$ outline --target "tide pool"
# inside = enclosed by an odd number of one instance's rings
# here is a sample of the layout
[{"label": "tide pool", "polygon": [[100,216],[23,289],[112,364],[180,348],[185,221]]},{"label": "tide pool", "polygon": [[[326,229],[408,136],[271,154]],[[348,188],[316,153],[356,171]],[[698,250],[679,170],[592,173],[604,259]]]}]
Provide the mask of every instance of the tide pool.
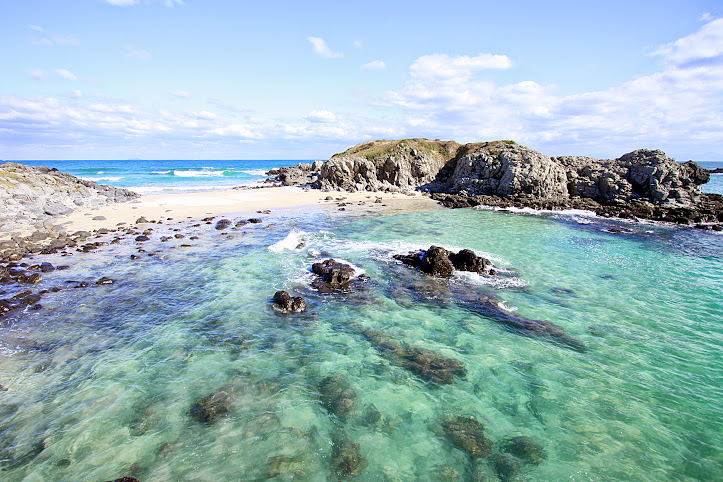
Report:
[{"label": "tide pool", "polygon": [[[44,295],[41,310],[25,312],[1,330],[0,414],[0,469],[3,480],[110,480],[130,474],[142,480],[338,480],[352,464],[356,480],[518,480],[715,480],[723,471],[723,417],[721,411],[723,368],[723,236],[699,230],[603,220],[580,213],[532,215],[465,209],[372,218],[352,218],[321,211],[280,211],[234,231],[215,231],[212,226],[167,223],[158,227],[140,254],[131,237],[95,253],[43,258],[71,268],[47,274],[39,288],[64,287],[61,291]],[[496,277],[457,274],[449,280],[434,279],[396,262],[391,256],[436,244],[454,250],[467,248],[492,260],[502,273]],[[363,334],[375,330],[406,346],[429,350],[462,363],[467,374],[444,386],[429,382],[391,360]],[[490,296],[523,317],[555,323],[588,347],[584,353],[511,331],[459,301],[459,296]],[[363,292],[322,295],[310,288],[310,264],[331,257],[349,262],[371,278]],[[475,417],[492,443],[493,457],[473,459],[451,440],[444,425],[457,417]],[[352,408],[342,416],[325,406],[321,388],[330,376],[343,380],[354,394]],[[543,449],[544,460],[509,459],[511,468],[494,461],[509,455],[509,440],[523,435]],[[271,309],[271,296],[282,289],[305,298],[310,308],[300,315],[283,315]],[[210,423],[194,417],[193,407],[208,396],[223,393],[225,410]],[[116,284],[75,289],[66,281],[95,280],[103,275],[117,280]],[[162,244],[157,238],[178,228],[187,238]],[[199,239],[182,247],[195,234]]]}]

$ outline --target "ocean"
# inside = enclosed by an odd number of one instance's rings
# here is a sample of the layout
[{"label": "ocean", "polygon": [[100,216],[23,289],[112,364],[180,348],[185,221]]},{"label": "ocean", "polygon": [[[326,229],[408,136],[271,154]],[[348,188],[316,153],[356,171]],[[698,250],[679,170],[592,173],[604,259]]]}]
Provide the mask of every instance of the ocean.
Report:
[{"label": "ocean", "polygon": [[228,160],[222,161],[206,160],[68,160],[49,160],[45,161],[16,161],[24,164],[44,166],[66,172],[83,179],[103,184],[130,189],[143,194],[159,194],[179,192],[189,192],[257,186],[266,179],[265,173],[274,168],[295,165],[301,162],[314,162],[299,160]]},{"label": "ocean", "polygon": [[[584,212],[507,212],[467,208],[383,217],[318,209],[234,214],[232,221],[254,215],[263,221],[219,232],[211,225],[169,219],[158,225],[141,253],[131,237],[91,253],[43,256],[43,260],[71,268],[45,274],[39,289],[64,288],[42,296],[42,310],[28,310],[0,331],[0,459],[2,480],[108,480],[131,475],[141,480],[337,480],[350,476],[359,481],[475,480],[598,481],[719,480],[723,470],[723,294],[723,235],[691,228],[601,219]],[[454,250],[466,248],[490,259],[500,270],[498,277],[456,273],[451,279],[435,279],[400,264],[392,257],[435,244]],[[435,384],[367,338],[368,329],[382,333],[399,346],[423,349],[458,361],[467,373],[448,384]],[[584,352],[511,330],[465,301],[478,297],[490,297],[518,316],[555,323],[588,348]],[[311,288],[311,264],[329,257],[346,261],[370,278],[362,292],[321,295]],[[451,436],[450,421],[477,420],[492,445],[490,457],[473,457],[460,448],[474,436]],[[277,289],[305,297],[308,312],[288,316],[273,310],[271,300]],[[331,379],[344,388],[344,412],[323,396]],[[216,418],[198,418],[198,407],[221,400]],[[90,177],[103,175],[110,164],[88,168]],[[161,243],[160,237],[176,233],[186,238]],[[103,276],[117,280],[113,285],[94,285]],[[89,287],[73,289],[81,281],[91,282]]]}]

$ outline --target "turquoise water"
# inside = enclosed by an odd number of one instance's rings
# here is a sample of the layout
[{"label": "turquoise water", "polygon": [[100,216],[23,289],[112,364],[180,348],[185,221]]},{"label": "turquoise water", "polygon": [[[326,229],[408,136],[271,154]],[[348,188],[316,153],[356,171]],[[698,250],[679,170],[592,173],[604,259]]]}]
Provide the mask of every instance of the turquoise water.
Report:
[{"label": "turquoise water", "polygon": [[[0,383],[9,390],[0,393],[0,477],[4,480],[108,480],[130,474],[143,480],[339,480],[335,452],[344,441],[357,443],[362,459],[356,480],[496,480],[494,463],[484,459],[473,460],[446,438],[442,423],[456,416],[473,416],[483,424],[496,452],[510,437],[527,436],[544,448],[546,459],[538,465],[522,463],[514,480],[716,480],[723,471],[723,357],[723,236],[698,230],[604,221],[582,215],[528,216],[468,209],[372,218],[350,218],[327,212],[281,211],[230,233],[169,222],[155,228],[153,240],[177,226],[188,238],[149,245],[135,262],[128,255],[137,251],[131,238],[96,253],[46,259],[72,268],[45,274],[40,289],[108,276],[118,280],[115,285],[62,290],[42,297],[43,310],[25,312],[2,330]],[[447,281],[432,279],[395,263],[390,256],[434,244],[452,249],[469,248],[492,259],[503,272],[498,278],[458,275]],[[405,345],[427,349],[462,362],[468,374],[448,385],[436,385],[391,362],[362,335],[366,329],[377,330]],[[509,308],[528,318],[554,322],[587,346],[583,353],[507,330],[458,300],[461,293],[497,297]],[[310,265],[328,256],[348,261],[371,277],[366,292],[319,296],[309,287]],[[354,408],[343,418],[329,412],[322,403],[320,385],[330,374],[343,378],[356,393]],[[228,413],[208,425],[190,415],[192,405],[220,389],[229,394]],[[269,298],[280,288],[305,297],[309,312],[288,317],[272,311]],[[179,246],[193,234],[200,236],[191,248]]]},{"label": "turquoise water", "polygon": [[47,161],[17,161],[25,164],[38,165],[55,168],[86,180],[117,187],[127,188],[143,194],[158,194],[178,192],[198,191],[253,186],[266,179],[265,173],[271,169],[284,166],[292,166],[305,161],[285,160],[107,160],[49,160]]}]

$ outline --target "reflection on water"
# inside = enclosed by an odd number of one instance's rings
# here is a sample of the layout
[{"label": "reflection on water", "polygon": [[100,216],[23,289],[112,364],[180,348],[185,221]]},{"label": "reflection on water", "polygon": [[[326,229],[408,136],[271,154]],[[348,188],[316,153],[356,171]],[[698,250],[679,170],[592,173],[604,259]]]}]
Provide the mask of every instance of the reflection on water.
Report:
[{"label": "reflection on water", "polygon": [[[135,262],[128,259],[135,251],[131,238],[94,253],[49,261],[71,263],[71,269],[47,274],[39,289],[64,286],[62,291],[43,295],[43,310],[26,312],[1,332],[0,467],[3,480],[111,480],[125,475],[145,480],[334,480],[351,476],[361,480],[646,480],[713,480],[723,469],[720,402],[723,263],[718,239],[709,233],[656,227],[617,234],[573,221],[467,210],[348,221],[316,213],[268,217],[262,225],[217,233],[212,225],[186,229],[201,237],[190,246],[152,241]],[[436,281],[393,262],[392,255],[432,245],[475,249],[506,271],[507,284],[461,276]],[[528,319],[552,321],[589,347],[585,353],[511,331],[458,300],[461,294],[491,298]],[[309,287],[311,263],[330,256],[349,261],[372,279],[364,292],[320,295]],[[270,308],[270,298],[280,288],[304,296],[310,308],[302,315],[283,315]],[[424,376],[424,361],[452,366],[450,378]],[[115,284],[66,289],[68,280],[97,280],[103,275],[117,280]]]}]

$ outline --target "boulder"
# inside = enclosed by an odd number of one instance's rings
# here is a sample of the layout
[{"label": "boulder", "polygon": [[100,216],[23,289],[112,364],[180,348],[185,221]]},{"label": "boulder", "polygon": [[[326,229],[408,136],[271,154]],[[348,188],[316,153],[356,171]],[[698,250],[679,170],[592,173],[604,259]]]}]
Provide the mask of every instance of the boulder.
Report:
[{"label": "boulder", "polygon": [[305,300],[301,297],[291,297],[287,291],[278,291],[273,295],[274,309],[284,313],[300,313],[305,311],[307,307]]},{"label": "boulder", "polygon": [[508,453],[530,464],[539,465],[546,459],[546,454],[543,448],[539,445],[535,443],[527,436],[518,436],[505,440],[500,445],[500,452]]}]

